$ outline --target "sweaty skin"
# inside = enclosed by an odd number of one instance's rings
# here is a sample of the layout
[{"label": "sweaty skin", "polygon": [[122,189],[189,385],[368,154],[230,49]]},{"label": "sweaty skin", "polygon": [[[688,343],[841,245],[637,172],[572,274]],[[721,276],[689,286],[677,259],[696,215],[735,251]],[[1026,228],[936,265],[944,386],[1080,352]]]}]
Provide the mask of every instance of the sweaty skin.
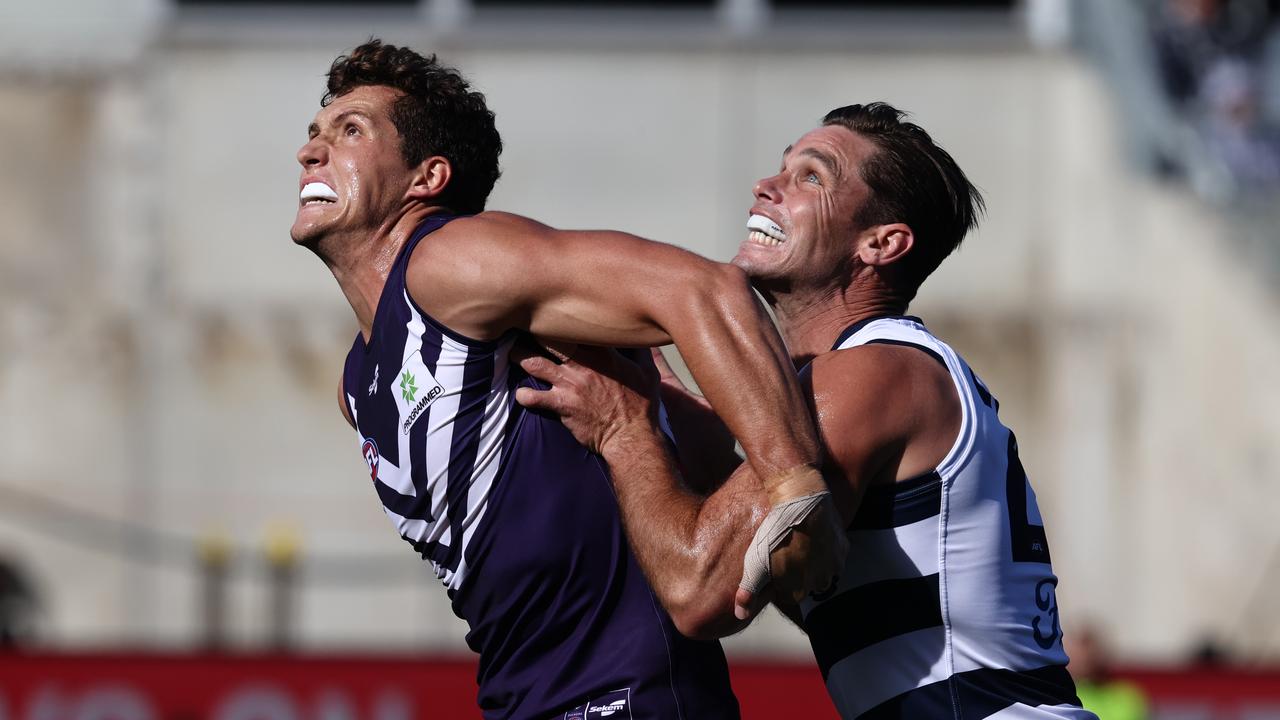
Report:
[{"label": "sweaty skin", "polygon": [[[734,616],[725,594],[741,573],[740,558],[768,507],[762,484],[750,465],[741,465],[706,495],[687,486],[657,427],[654,379],[615,353],[586,349],[560,365],[535,355],[521,360],[522,368],[554,386],[546,392],[522,389],[518,399],[524,404],[557,412],[579,441],[600,453],[609,464],[627,532],[640,564],[680,631],[692,637],[707,639],[733,634],[748,624]],[[866,487],[913,477],[938,465],[952,444],[960,427],[960,407],[951,378],[935,361],[916,350],[884,345],[874,345],[820,354],[801,376],[826,452],[825,474],[844,526],[853,518]],[[696,445],[697,437],[682,437],[678,428],[689,423],[668,406],[678,445]],[[776,592],[771,600],[796,620],[793,598]]]},{"label": "sweaty skin", "polygon": [[[526,218],[498,211],[454,220],[416,248],[408,263],[407,286],[413,300],[450,329],[476,339],[492,339],[517,329],[551,341],[620,346],[648,346],[676,342],[696,379],[734,436],[739,439],[772,504],[827,489],[816,467],[820,461],[817,439],[784,346],[739,268],[712,262],[680,249],[618,232],[556,230]],[[299,188],[321,182],[334,190],[337,201],[300,203],[293,239],[314,249],[330,267],[346,295],[367,338],[389,267],[412,231],[429,215],[448,211],[439,200],[453,172],[448,159],[435,155],[407,169],[399,154],[399,137],[388,111],[400,92],[387,87],[365,86],[340,97],[319,112],[297,157],[303,169]],[[843,539],[833,513],[821,506],[791,534],[791,541],[770,556],[779,588],[792,595],[825,586],[841,564]],[[755,612],[763,600],[741,592],[736,596],[743,613]],[[812,543],[819,561],[807,558]]]},{"label": "sweaty skin", "polygon": [[[829,351],[842,330],[861,319],[906,312],[907,298],[883,279],[879,270],[901,260],[915,242],[909,226],[897,223],[860,228],[853,218],[870,193],[856,167],[876,149],[867,140],[842,127],[822,127],[806,135],[785,151],[780,172],[757,183],[751,214],[768,218],[786,237],[780,244],[750,234],[734,261],[774,305],[795,366],[808,364],[800,378],[806,394],[806,410],[793,421],[816,419],[825,452],[824,471],[844,527],[853,516],[868,485],[906,479],[937,465],[952,445],[960,426],[960,404],[948,372],[918,350],[880,345]],[[608,460],[630,539],[648,578],[682,632],[698,637],[723,636],[745,626],[722,598],[740,571],[739,560],[761,519],[767,496],[753,466],[741,465],[721,483],[701,481],[700,486],[718,488],[708,495],[688,489],[654,426],[652,378],[644,378],[619,358],[601,352],[556,366],[542,358],[526,358],[523,368],[554,385],[550,391],[522,391],[519,402],[557,412],[578,439]],[[791,597],[777,592],[772,599],[794,617]],[[673,427],[708,424],[706,416],[674,423]],[[696,400],[672,405],[698,412]],[[663,394],[677,394],[668,381]]]}]

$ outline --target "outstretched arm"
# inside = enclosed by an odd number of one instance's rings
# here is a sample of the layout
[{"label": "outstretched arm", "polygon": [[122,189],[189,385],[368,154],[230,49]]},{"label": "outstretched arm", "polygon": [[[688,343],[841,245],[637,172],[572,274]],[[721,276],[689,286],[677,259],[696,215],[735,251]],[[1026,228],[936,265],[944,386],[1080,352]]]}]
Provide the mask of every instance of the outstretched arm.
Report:
[{"label": "outstretched arm", "polygon": [[[558,365],[543,357],[528,357],[520,363],[528,372],[554,385],[548,392],[522,388],[516,397],[523,404],[556,412],[580,441],[601,454],[609,465],[625,527],[637,560],[682,634],[701,638],[726,636],[744,627],[748,618],[735,609],[735,589],[742,572],[742,558],[769,509],[765,488],[749,465],[743,464],[711,495],[705,496],[685,487],[656,425],[655,387],[638,368],[612,352],[582,347],[572,359]],[[845,540],[834,508],[828,501],[814,513],[826,535],[815,537],[811,548],[807,535],[792,535],[787,542],[807,545],[793,548],[808,556],[809,564],[795,569],[802,575],[789,585],[825,588],[826,579],[818,578],[825,566],[843,556]],[[757,598],[761,606],[768,596]]]},{"label": "outstretched arm", "polygon": [[[521,389],[516,398],[523,404],[556,412],[579,441],[600,453],[608,463],[630,542],[652,586],[682,632],[695,637],[721,636],[743,627],[728,611],[741,559],[767,507],[763,487],[749,466],[740,467],[713,493],[706,497],[685,487],[654,424],[654,379],[612,353],[582,347],[570,361],[557,365],[542,357],[527,358],[520,363],[530,373],[552,384],[551,390]],[[812,403],[827,454],[826,472],[835,504],[822,507],[838,536],[815,543],[811,558],[820,565],[822,549],[840,547],[844,541],[843,529],[853,517],[868,485],[913,477],[937,466],[952,445],[960,427],[960,409],[949,374],[918,350],[878,344],[817,356],[800,381]],[[795,594],[775,593],[772,598],[787,616],[798,622]]]},{"label": "outstretched arm", "polygon": [[[743,273],[732,266],[715,263],[683,250],[622,233],[599,231],[559,231],[521,217],[502,213],[487,213],[449,223],[419,246],[409,264],[408,291],[429,314],[458,332],[479,339],[495,339],[514,327],[550,340],[613,346],[652,346],[674,341],[707,398],[742,445],[772,507],[827,491],[818,469],[819,451],[813,428],[782,341],[752,293]],[[811,589],[787,584],[799,577],[793,567],[805,565],[806,541],[783,543],[771,560],[788,591]],[[750,589],[758,591],[771,570],[767,561],[761,574],[757,560]],[[815,532],[808,514],[793,520],[801,535]],[[832,564],[817,572],[823,584],[838,569]],[[782,537],[790,536],[790,527],[780,527]]]},{"label": "outstretched arm", "polygon": [[[516,215],[492,212],[451,222],[420,245],[411,261],[408,278],[410,294],[434,317],[459,333],[480,339],[493,339],[514,328],[528,331],[542,339],[604,346],[645,347],[675,342],[703,393],[744,447],[749,460],[766,480],[801,466],[819,463],[818,445],[785,347],[739,268],[713,262],[677,247],[611,231],[561,231]],[[817,472],[808,476],[806,491],[823,489]]]}]

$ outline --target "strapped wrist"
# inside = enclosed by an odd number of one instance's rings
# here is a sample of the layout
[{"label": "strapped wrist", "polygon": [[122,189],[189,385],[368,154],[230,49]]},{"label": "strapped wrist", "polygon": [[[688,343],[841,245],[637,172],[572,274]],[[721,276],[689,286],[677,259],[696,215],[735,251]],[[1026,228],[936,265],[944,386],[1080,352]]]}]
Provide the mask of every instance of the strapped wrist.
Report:
[{"label": "strapped wrist", "polygon": [[820,471],[812,465],[803,464],[787,469],[762,480],[771,507],[794,499],[829,491]]}]

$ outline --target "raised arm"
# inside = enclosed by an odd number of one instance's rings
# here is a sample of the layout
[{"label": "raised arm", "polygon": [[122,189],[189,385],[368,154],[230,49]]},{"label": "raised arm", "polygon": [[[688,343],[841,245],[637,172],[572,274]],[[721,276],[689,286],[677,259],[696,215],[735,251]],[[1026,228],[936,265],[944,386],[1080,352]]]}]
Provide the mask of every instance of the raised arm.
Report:
[{"label": "raised arm", "polygon": [[[765,479],[777,478],[799,466],[817,466],[820,457],[812,423],[807,419],[794,372],[783,344],[740,269],[711,261],[676,247],[613,231],[559,231],[520,216],[492,212],[451,222],[420,245],[409,266],[409,291],[426,312],[456,331],[478,339],[493,339],[516,327],[544,339],[607,346],[637,347],[676,343],[702,391],[745,449],[749,461]],[[784,496],[823,489],[821,480],[814,471]]]},{"label": "raised arm", "polygon": [[[713,493],[706,497],[685,487],[655,426],[652,378],[645,380],[638,369],[611,354],[585,350],[560,366],[540,357],[523,359],[523,368],[554,385],[550,391],[521,390],[520,402],[556,412],[580,441],[600,453],[608,462],[629,540],[652,586],[682,632],[695,637],[723,636],[746,625],[729,612],[740,561],[767,506],[762,485],[749,466],[740,467]],[[958,404],[948,376],[931,365],[933,361],[915,350],[879,345],[818,356],[800,382],[811,402],[827,452],[825,470],[835,501],[838,533],[852,520],[867,486],[918,475],[939,463],[960,429]],[[773,597],[794,620],[796,610],[785,595]]]},{"label": "raised arm", "polygon": [[[612,231],[560,231],[521,217],[503,213],[488,213],[451,222],[419,246],[409,264],[408,290],[425,311],[457,332],[478,339],[493,339],[515,327],[545,339],[598,345],[649,346],[675,342],[705,395],[743,447],[772,507],[827,491],[818,469],[819,451],[812,424],[782,342],[739,269],[707,260],[675,247]],[[803,542],[785,543],[788,527],[775,538],[785,548],[774,555],[776,569],[793,578],[786,566],[805,563]],[[818,569],[824,583],[837,567]],[[806,533],[806,515],[794,521]]]}]

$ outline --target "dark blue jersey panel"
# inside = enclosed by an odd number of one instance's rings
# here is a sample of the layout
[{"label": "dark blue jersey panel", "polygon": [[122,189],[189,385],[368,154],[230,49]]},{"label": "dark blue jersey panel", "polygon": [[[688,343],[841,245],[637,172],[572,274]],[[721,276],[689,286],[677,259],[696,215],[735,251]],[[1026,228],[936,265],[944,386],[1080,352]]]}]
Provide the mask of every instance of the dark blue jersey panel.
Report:
[{"label": "dark blue jersey panel", "polygon": [[[351,404],[377,495],[387,510],[402,519],[401,532],[449,584],[454,612],[469,623],[468,645],[479,654],[479,703],[486,718],[681,718],[718,719],[739,717],[720,644],[695,642],[680,635],[648,586],[627,544],[604,463],[580,446],[556,418],[526,411],[514,402],[513,386],[536,382],[503,362],[514,338],[485,343],[469,340],[440,325],[415,306],[405,292],[405,271],[415,246],[452,218],[432,217],[418,228],[393,266],[377,310],[369,344],[358,336],[344,367],[344,391]],[[444,423],[450,425],[446,471],[435,480],[426,468],[440,462],[442,443],[426,437]],[[379,479],[378,462],[387,462],[412,477],[412,489]],[[500,442],[500,462],[482,480],[486,443]],[[406,358],[419,353],[421,370],[406,377]],[[482,483],[487,510],[472,515]],[[451,528],[447,538],[421,528]],[[431,418],[421,422],[413,408]]]}]

